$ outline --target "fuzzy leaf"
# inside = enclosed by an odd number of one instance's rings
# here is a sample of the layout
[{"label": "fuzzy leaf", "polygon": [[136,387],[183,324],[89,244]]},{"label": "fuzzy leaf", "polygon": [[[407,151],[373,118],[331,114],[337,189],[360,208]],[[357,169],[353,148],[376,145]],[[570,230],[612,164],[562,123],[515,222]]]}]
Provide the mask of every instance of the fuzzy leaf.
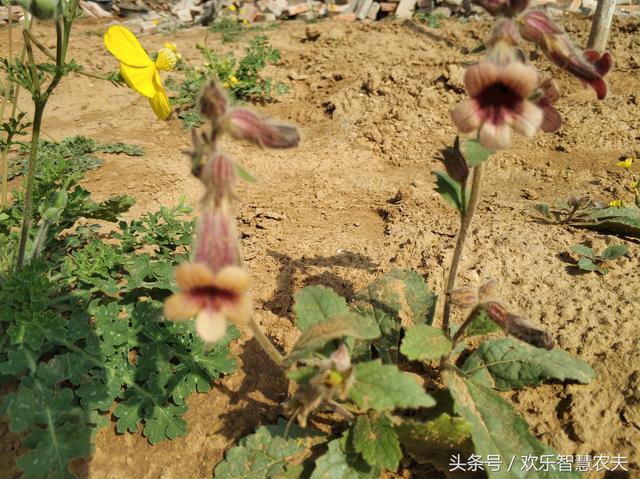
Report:
[{"label": "fuzzy leaf", "polygon": [[327,452],[316,460],[316,466],[309,479],[379,479],[381,471],[378,467],[373,467],[366,463],[359,457],[355,451],[351,451],[348,443],[347,436],[343,435],[343,437],[329,442]]},{"label": "fuzzy leaf", "polygon": [[600,270],[600,267],[592,260],[589,258],[584,257],[580,258],[577,265],[579,269],[587,271],[596,271]]},{"label": "fuzzy leaf", "polygon": [[312,352],[319,350],[329,341],[345,337],[350,337],[358,339],[373,339],[380,336],[380,330],[377,324],[373,319],[353,313],[347,313],[334,316],[320,323],[317,323],[309,327],[300,337],[294,346],[288,358],[288,362],[308,355]]},{"label": "fuzzy leaf", "polygon": [[[521,458],[528,455],[535,457],[552,454],[555,458],[556,451],[538,441],[529,431],[528,425],[509,403],[492,390],[454,372],[447,372],[449,389],[455,401],[455,412],[467,420],[471,425],[472,429],[471,433],[476,453],[482,457],[499,454],[503,458]],[[487,468],[488,478],[493,479],[576,479],[580,477],[579,472],[537,471],[525,469],[516,464],[509,472],[505,466],[496,472]]]},{"label": "fuzzy leaf", "polygon": [[468,163],[470,167],[476,166],[487,160],[495,151],[483,147],[477,139],[470,139],[465,141],[464,141],[461,148],[464,156]]},{"label": "fuzzy leaf", "polygon": [[447,354],[451,350],[452,344],[450,340],[445,336],[441,329],[423,324],[415,326],[407,331],[403,339],[400,349],[401,353],[411,360],[427,361],[429,360],[438,359],[442,356]]},{"label": "fuzzy leaf", "polygon": [[561,381],[574,380],[584,384],[589,383],[594,377],[594,371],[587,363],[559,349],[548,350],[537,348],[512,338],[485,341],[466,361],[461,369],[471,378],[478,382],[502,391],[540,385],[546,380],[553,379]]},{"label": "fuzzy leaf", "polygon": [[348,313],[349,309],[344,298],[339,295],[329,288],[322,286],[309,286],[296,293],[294,296],[295,303],[293,308],[296,316],[296,325],[300,331],[304,332],[309,329],[312,325],[320,323],[336,315],[341,314]]},{"label": "fuzzy leaf", "polygon": [[595,259],[595,255],[592,249],[586,246],[577,244],[575,245],[570,246],[570,250],[581,256],[594,260]]},{"label": "fuzzy leaf", "polygon": [[379,326],[382,336],[372,342],[379,355],[384,361],[389,363],[397,361],[397,352],[402,328],[408,329],[417,324],[432,324],[437,296],[429,290],[422,276],[412,271],[395,270],[377,279],[365,289],[357,294],[354,299],[354,307],[362,314],[374,319]]},{"label": "fuzzy leaf", "polygon": [[348,392],[348,396],[360,407],[364,409],[373,409],[377,411],[390,411],[397,408],[408,408],[431,407],[436,403],[413,378],[411,374],[400,371],[395,365],[383,365],[380,360],[356,364],[353,369],[354,380]]},{"label": "fuzzy leaf", "polygon": [[473,445],[471,441],[471,424],[463,418],[451,417],[448,413],[443,413],[435,419],[424,422],[406,420],[395,426],[396,431],[403,448],[408,453],[418,462],[422,464],[430,463],[435,465],[442,472],[449,472],[449,461],[452,454],[460,454],[467,458],[473,451]]},{"label": "fuzzy leaf", "polygon": [[602,260],[609,261],[617,259],[627,254],[628,250],[625,245],[613,245],[604,249],[601,255]]},{"label": "fuzzy leaf", "polygon": [[314,431],[304,430],[293,424],[289,431],[287,439],[283,438],[286,425],[285,420],[280,420],[277,425],[259,427],[254,434],[242,438],[237,446],[226,451],[225,458],[216,468],[214,473],[215,479],[270,479],[276,477],[288,478],[292,479],[299,478],[304,469],[299,466],[310,454],[309,448],[324,441],[325,437]]},{"label": "fuzzy leaf", "polygon": [[491,320],[488,314],[484,310],[478,313],[475,318],[467,328],[465,332],[465,337],[478,336],[488,334],[500,330],[500,326]]},{"label": "fuzzy leaf", "polygon": [[584,214],[569,223],[573,226],[586,228],[618,235],[640,238],[640,208],[592,208],[594,209],[584,210]]},{"label": "fuzzy leaf", "polygon": [[437,179],[437,184],[436,191],[440,194],[443,199],[457,210],[460,211],[464,211],[465,207],[463,206],[461,186],[447,174],[443,172],[438,171],[433,173],[435,174]]},{"label": "fuzzy leaf", "polygon": [[358,416],[353,428],[353,444],[356,451],[359,452],[369,465],[383,468],[391,471],[396,472],[402,455],[399,442],[391,421],[386,415],[382,415],[370,420],[367,416]]}]

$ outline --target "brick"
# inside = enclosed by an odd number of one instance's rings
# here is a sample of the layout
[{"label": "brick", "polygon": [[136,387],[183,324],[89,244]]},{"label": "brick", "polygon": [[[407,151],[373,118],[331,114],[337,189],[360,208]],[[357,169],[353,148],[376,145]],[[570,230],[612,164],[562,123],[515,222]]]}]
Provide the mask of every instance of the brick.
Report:
[{"label": "brick", "polygon": [[358,0],[355,13],[356,13],[356,17],[360,20],[364,20],[366,17],[369,9],[373,2],[373,0]]},{"label": "brick", "polygon": [[411,18],[413,14],[417,0],[400,0],[398,7],[395,13],[397,18],[406,19]]},{"label": "brick", "polygon": [[389,2],[381,2],[379,3],[380,7],[380,11],[386,13],[392,13],[396,11],[398,5],[397,3]]},{"label": "brick", "polygon": [[306,3],[304,4],[295,5],[291,5],[285,10],[285,14],[288,16],[295,16],[302,13],[309,11],[309,7]]}]

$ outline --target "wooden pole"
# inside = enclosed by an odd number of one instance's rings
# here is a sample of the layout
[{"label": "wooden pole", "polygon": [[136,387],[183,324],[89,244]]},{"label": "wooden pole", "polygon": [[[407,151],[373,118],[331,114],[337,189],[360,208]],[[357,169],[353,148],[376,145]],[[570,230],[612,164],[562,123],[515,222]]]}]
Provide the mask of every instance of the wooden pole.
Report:
[{"label": "wooden pole", "polygon": [[593,49],[602,52],[606,50],[616,3],[616,0],[598,0],[597,6],[594,17],[587,45],[587,49]]}]

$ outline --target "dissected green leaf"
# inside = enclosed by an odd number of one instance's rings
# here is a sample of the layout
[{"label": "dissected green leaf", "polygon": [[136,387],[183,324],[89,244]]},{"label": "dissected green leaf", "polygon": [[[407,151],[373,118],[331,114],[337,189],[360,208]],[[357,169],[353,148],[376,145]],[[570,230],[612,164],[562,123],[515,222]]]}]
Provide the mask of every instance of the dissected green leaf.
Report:
[{"label": "dissected green leaf", "polygon": [[344,314],[350,312],[345,299],[329,288],[322,286],[309,286],[294,294],[295,303],[293,308],[296,316],[296,325],[300,331],[304,332],[313,325],[320,323],[339,314]]},{"label": "dissected green leaf", "polygon": [[361,459],[355,451],[350,451],[347,436],[345,435],[341,438],[332,440],[328,444],[328,451],[316,460],[316,466],[309,479],[379,479],[381,472],[379,468],[371,466]]},{"label": "dissected green leaf", "polygon": [[381,415],[371,419],[365,416],[358,416],[353,428],[353,444],[356,451],[360,453],[367,463],[372,466],[377,467],[396,472],[402,455],[399,442],[391,420],[385,415]]},{"label": "dissected green leaf", "polygon": [[386,362],[392,363],[397,361],[397,353],[402,328],[408,329],[417,324],[430,324],[435,313],[436,295],[429,290],[424,279],[418,273],[411,271],[395,270],[378,278],[364,290],[356,294],[353,305],[360,313],[374,319],[379,326],[382,336],[373,341],[373,345],[380,357]]},{"label": "dissected green leaf", "polygon": [[301,477],[304,467],[300,467],[302,463],[310,454],[309,448],[322,442],[327,439],[316,431],[301,429],[295,425],[290,426],[286,440],[284,436],[286,422],[281,419],[277,425],[259,427],[254,434],[242,438],[237,446],[226,451],[225,458],[215,469],[214,475],[216,479],[271,479],[276,477],[292,479]]},{"label": "dissected green leaf", "polygon": [[451,351],[452,343],[444,334],[442,330],[425,324],[421,324],[413,327],[406,332],[400,348],[401,353],[409,359],[414,360],[426,361],[440,358],[442,356],[447,354]]},{"label": "dissected green leaf", "polygon": [[592,249],[586,246],[577,244],[575,245],[570,246],[570,250],[576,253],[581,256],[588,258],[592,260],[595,260],[595,255]]},{"label": "dissected green leaf", "polygon": [[[484,458],[490,455],[499,455],[503,458],[515,458],[519,460],[523,457],[530,455],[534,457],[550,454],[556,456],[556,451],[538,441],[529,431],[528,425],[509,403],[492,390],[458,374],[455,370],[447,373],[449,389],[455,400],[455,410],[471,424],[471,432],[476,454]],[[580,477],[579,472],[560,472],[553,470],[545,471],[527,470],[519,463],[509,470],[506,466],[496,470],[486,468],[489,479],[511,479],[515,478],[538,479],[575,479]]]},{"label": "dissected green leaf", "polygon": [[503,391],[539,385],[545,380],[554,379],[561,381],[573,380],[583,383],[589,383],[594,377],[594,371],[587,363],[570,355],[561,349],[548,350],[537,348],[512,338],[485,341],[465,362],[461,369],[467,375],[476,381]]},{"label": "dissected green leaf", "polygon": [[601,257],[603,261],[609,261],[617,259],[627,254],[628,250],[625,245],[611,245],[603,250]]},{"label": "dissected green leaf", "polygon": [[390,411],[397,408],[416,408],[433,406],[435,402],[415,380],[411,374],[401,371],[394,365],[385,365],[379,360],[356,364],[353,369],[354,378],[348,393],[349,398],[355,402],[358,406],[364,409],[373,409],[377,411]]},{"label": "dissected green leaf", "polygon": [[436,191],[440,194],[443,199],[457,210],[460,211],[464,211],[466,204],[463,208],[463,203],[462,192],[460,184],[451,178],[447,173],[438,171],[433,174],[435,174],[437,179],[437,184]]},{"label": "dissected green leaf", "polygon": [[380,336],[380,330],[376,322],[371,318],[353,313],[342,313],[334,316],[320,323],[314,324],[304,331],[294,346],[287,359],[290,361],[296,360],[322,348],[326,343],[332,340],[346,337],[350,337],[358,339],[373,339]]},{"label": "dissected green leaf", "polygon": [[495,151],[483,147],[477,139],[468,139],[463,142],[461,149],[464,156],[468,163],[470,167],[476,166],[487,160]]}]

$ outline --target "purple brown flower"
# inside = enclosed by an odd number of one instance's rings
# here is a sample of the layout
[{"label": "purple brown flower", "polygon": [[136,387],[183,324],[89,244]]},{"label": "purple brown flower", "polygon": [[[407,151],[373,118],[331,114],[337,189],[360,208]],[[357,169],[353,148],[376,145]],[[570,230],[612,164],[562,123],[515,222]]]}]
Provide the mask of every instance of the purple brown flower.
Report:
[{"label": "purple brown flower", "polygon": [[225,125],[225,129],[230,135],[236,139],[249,141],[262,147],[273,148],[290,148],[298,145],[300,141],[300,136],[297,128],[291,125],[284,124],[261,118],[251,111],[242,109],[236,109],[226,114],[224,118]]},{"label": "purple brown flower", "polygon": [[451,112],[452,119],[461,132],[466,133],[478,131],[479,141],[484,147],[492,149],[505,149],[511,142],[511,128],[528,137],[532,137],[539,129],[543,120],[543,113],[540,107],[528,99],[538,85],[538,76],[536,70],[532,67],[516,61],[502,65],[489,61],[484,61],[469,67],[465,73],[464,82],[470,97],[457,105]]}]

